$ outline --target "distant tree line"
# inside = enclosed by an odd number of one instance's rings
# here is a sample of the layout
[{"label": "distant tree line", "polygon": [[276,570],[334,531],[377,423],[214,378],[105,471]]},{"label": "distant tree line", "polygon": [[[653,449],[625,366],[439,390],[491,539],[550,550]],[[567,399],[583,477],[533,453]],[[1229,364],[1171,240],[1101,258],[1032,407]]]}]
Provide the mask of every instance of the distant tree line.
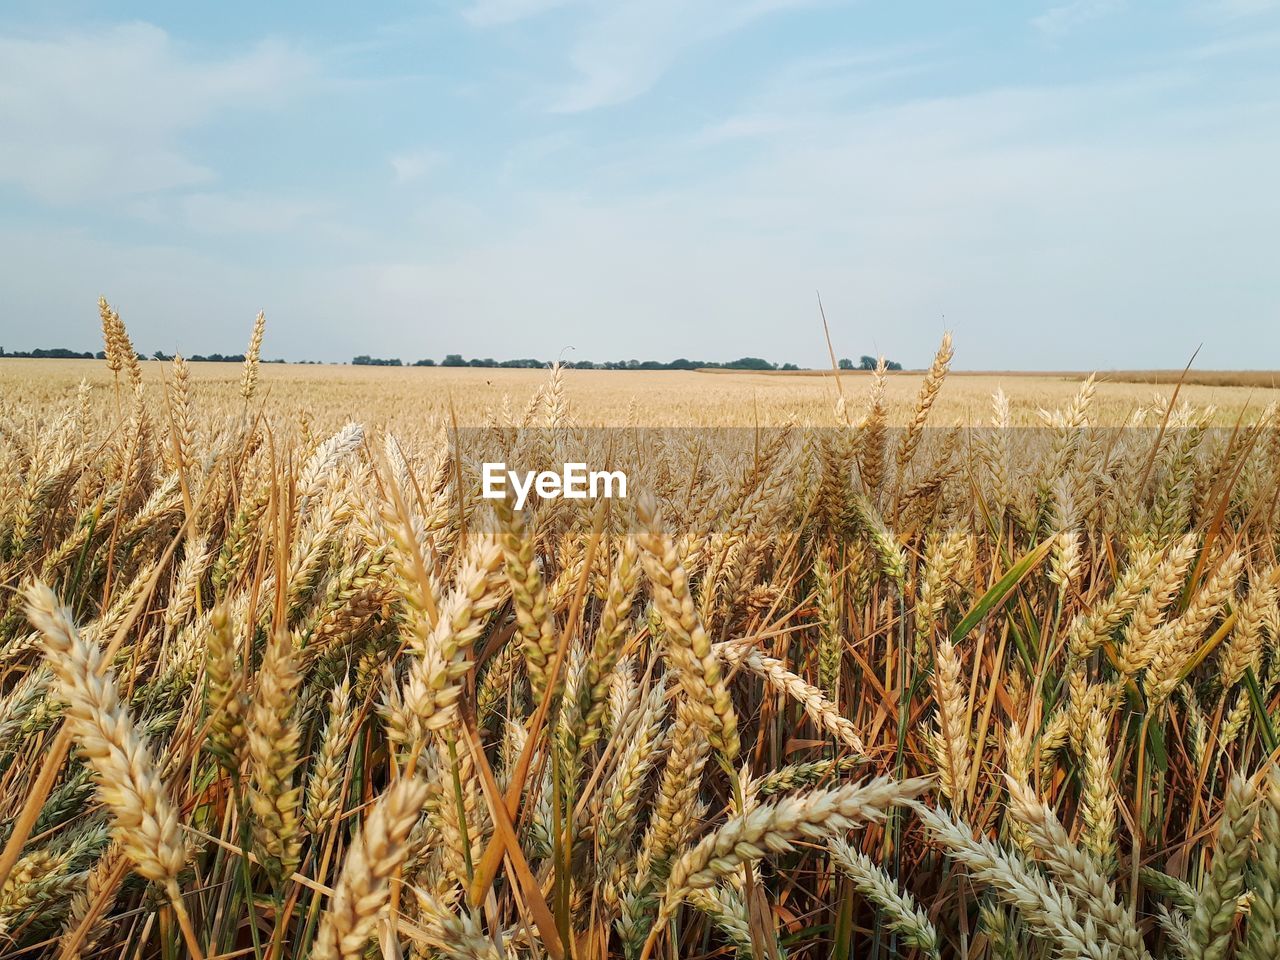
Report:
[{"label": "distant tree line", "polygon": [[[626,370],[694,370],[703,368],[770,371],[774,370],[797,371],[802,369],[793,363],[776,364],[760,358],[745,357],[729,362],[718,362],[680,358],[667,362],[651,360],[626,360],[597,362],[582,360],[566,362],[565,367],[573,369]],[[438,365],[444,367],[541,369],[551,366],[551,362],[530,358],[524,358],[499,361],[492,358],[465,358],[459,354],[448,354]],[[403,366],[399,358],[384,360],[362,355],[353,359],[352,364],[359,365]],[[416,361],[411,365],[417,367],[435,367],[437,362],[430,358]]]},{"label": "distant tree line", "polygon": [[[93,359],[106,360],[106,355],[104,351],[91,352],[87,351],[81,352],[63,348],[37,348],[27,351],[7,351],[0,345],[0,357],[7,358],[68,359]],[[216,362],[243,363],[245,359],[244,353],[227,355],[216,353],[207,355],[195,354],[184,358],[189,362]],[[174,360],[174,355],[158,350],[149,356],[138,352],[138,360],[154,359],[164,361]],[[287,362],[283,359],[263,359],[261,363],[283,364]],[[314,363],[317,361],[294,361],[300,363]]]},{"label": "distant tree line", "polygon": [[[624,370],[680,370],[719,369],[761,371],[798,371],[803,369],[794,363],[777,364],[757,357],[744,357],[733,361],[723,362],[681,358],[666,362],[653,360],[627,360],[596,362],[584,360],[566,362],[565,366],[572,369]],[[444,367],[507,368],[541,369],[551,366],[551,362],[528,358],[499,361],[492,358],[465,358],[459,354],[449,354],[438,364]],[[839,360],[838,365],[840,370],[876,370],[878,359],[864,354],[856,364],[848,358]],[[359,365],[403,366],[401,359],[379,359],[363,355],[353,359],[352,364]],[[413,362],[414,367],[435,367],[437,362],[429,358]],[[904,368],[900,362],[886,360],[886,370],[900,371]]]},{"label": "distant tree line", "polygon": [[[874,371],[878,365],[878,358],[863,354],[856,366],[851,359],[843,358],[838,361],[839,370],[853,370]],[[902,363],[886,360],[886,369],[892,371],[902,371]]]},{"label": "distant tree line", "polygon": [[[243,363],[246,355],[242,354],[223,355],[217,352],[207,355],[196,354],[185,358],[188,362],[210,362]],[[167,360],[172,360],[173,356],[157,351],[153,355],[154,359]],[[262,358],[260,363],[283,364],[289,362],[282,359],[268,359]],[[291,361],[295,363],[310,363],[314,361]]]},{"label": "distant tree line", "polygon": [[[21,358],[75,359],[95,359],[95,354],[88,352],[79,352],[63,348],[39,348],[28,351],[7,351],[0,346],[0,357]],[[98,358],[104,358],[105,354],[99,353]]]},{"label": "distant tree line", "polygon": [[[736,360],[725,362],[680,358],[668,362],[636,359],[599,362],[584,360],[567,362],[564,366],[574,369],[618,370],[682,370],[715,369],[758,371],[798,371],[802,368],[793,363],[776,364],[757,357],[743,357]],[[465,358],[459,354],[449,354],[437,365],[445,367],[540,369],[550,367],[551,362],[530,358],[523,358],[499,361],[492,358]],[[28,351],[7,351],[0,346],[0,357],[66,359],[105,359],[105,352],[79,352],[63,348],[39,348]],[[406,364],[399,358],[380,358],[360,354],[350,361],[356,366],[421,367],[436,367],[438,362],[429,358]],[[206,355],[196,354],[184,358],[189,362],[244,363],[244,353],[234,354],[211,353]],[[857,364],[849,358],[840,359],[838,365],[840,370],[875,370],[878,362],[874,356],[862,355]],[[150,358],[167,361],[173,359],[173,355],[156,350]],[[886,361],[887,370],[901,371],[904,367],[896,361]],[[282,359],[267,360],[262,363],[282,364],[288,362]],[[312,364],[318,361],[291,361],[297,363]],[[146,355],[139,353],[139,360],[149,359]]]}]

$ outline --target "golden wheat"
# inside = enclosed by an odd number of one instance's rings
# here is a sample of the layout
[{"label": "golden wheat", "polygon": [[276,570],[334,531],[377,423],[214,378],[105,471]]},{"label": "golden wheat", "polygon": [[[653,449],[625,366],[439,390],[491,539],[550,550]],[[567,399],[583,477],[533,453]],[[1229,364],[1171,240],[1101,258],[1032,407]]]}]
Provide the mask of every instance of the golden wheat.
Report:
[{"label": "golden wheat", "polygon": [[[243,366],[140,364],[120,314],[100,301],[105,362],[2,361],[0,371],[0,705],[0,957],[139,956],[563,958],[694,956],[1068,958],[1274,958],[1280,922],[1280,736],[1280,579],[1275,530],[1280,474],[1274,413],[1246,408],[1242,389],[1191,384],[1156,396],[1146,384],[956,375],[948,336],[923,377],[880,369],[862,378],[866,397],[822,378],[550,372],[308,370],[262,363],[265,319],[256,319]],[[523,509],[482,496],[481,464],[493,459],[549,470],[574,460],[625,471],[629,496],[589,502],[531,496]]]}]

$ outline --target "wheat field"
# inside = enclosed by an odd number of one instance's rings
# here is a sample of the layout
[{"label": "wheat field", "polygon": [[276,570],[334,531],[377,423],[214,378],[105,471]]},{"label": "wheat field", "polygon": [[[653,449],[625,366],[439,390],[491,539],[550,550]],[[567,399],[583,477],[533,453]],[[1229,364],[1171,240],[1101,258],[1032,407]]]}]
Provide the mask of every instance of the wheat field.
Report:
[{"label": "wheat field", "polygon": [[[842,372],[838,391],[831,373],[771,374],[721,371],[564,371],[575,424],[615,427],[637,421],[652,426],[776,426],[787,422],[822,427],[836,425],[834,403],[842,391],[853,404],[869,390],[871,374]],[[505,401],[519,415],[547,380],[543,371],[514,369],[410,368],[264,364],[260,366],[261,400],[272,415],[308,421],[333,430],[352,420],[401,432],[435,425],[455,415],[461,423],[479,426],[500,414]],[[930,415],[931,426],[985,426],[991,422],[993,394],[1001,390],[1011,400],[1010,425],[1041,426],[1041,411],[1067,406],[1088,374],[948,373],[947,388],[939,394]],[[113,376],[103,361],[0,359],[0,401],[57,405],[85,383],[95,406],[114,402]],[[1280,401],[1280,390],[1249,374],[1240,382],[1206,384],[1189,374],[1177,398],[1208,414],[1211,425],[1232,426],[1242,413],[1252,419],[1270,403]],[[1093,425],[1122,426],[1137,412],[1166,401],[1180,374],[1162,375],[1158,384],[1132,381],[1133,373],[1098,373],[1088,415]],[[207,408],[214,410],[240,400],[241,366],[236,364],[192,363],[188,375]],[[921,373],[887,373],[883,384],[887,423],[902,427],[914,414]],[[163,401],[163,384],[173,376],[168,364],[152,360],[139,363],[144,390],[151,403]]]},{"label": "wheat field", "polygon": [[[833,378],[667,373],[319,368],[260,364],[261,316],[241,366],[138,360],[122,320],[101,303],[106,361],[0,361],[0,858],[0,957],[636,958],[1273,958],[1280,956],[1279,569],[1275,523],[1280,471],[1275,391],[1263,386],[1144,384],[1062,376],[951,375],[948,336],[927,373]],[[626,471],[627,497],[585,500],[484,498],[480,464],[497,458],[542,469],[579,459]]]}]

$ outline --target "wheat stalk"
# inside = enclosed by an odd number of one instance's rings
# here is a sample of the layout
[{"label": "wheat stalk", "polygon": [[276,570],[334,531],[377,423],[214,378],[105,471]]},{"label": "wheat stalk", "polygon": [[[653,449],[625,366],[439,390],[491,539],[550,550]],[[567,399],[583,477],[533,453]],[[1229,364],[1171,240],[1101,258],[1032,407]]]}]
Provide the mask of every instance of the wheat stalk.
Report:
[{"label": "wheat stalk", "polygon": [[427,786],[417,779],[403,778],[383,794],[367,816],[360,832],[349,848],[328,909],[321,920],[312,953],[315,960],[359,960],[390,900],[390,885],[407,855],[406,842],[426,800]]},{"label": "wheat stalk", "polygon": [[101,650],[81,637],[68,614],[48,587],[38,582],[28,585],[23,592],[30,623],[43,635],[48,663],[59,683],[67,721],[83,754],[94,769],[100,801],[112,812],[115,837],[140,874],[162,886],[179,914],[190,950],[197,957],[201,955],[184,908],[178,882],[187,851],[179,831],[178,816],[156,772],[153,759],[137,733],[130,715],[120,700],[112,674],[106,668]]},{"label": "wheat stalk", "polygon": [[645,570],[653,587],[654,603],[666,631],[666,651],[671,658],[680,681],[706,728],[708,741],[730,762],[736,757],[740,746],[736,715],[715,652],[696,611],[685,570],[670,537],[661,531],[655,502],[642,499],[637,508],[637,518],[646,531],[637,537],[643,552]]},{"label": "wheat stalk", "polygon": [[259,376],[260,354],[265,327],[265,314],[260,311],[256,317],[248,346],[246,350],[240,387],[242,397],[246,402],[251,401],[256,391]]},{"label": "wheat stalk", "polygon": [[882,821],[891,807],[905,803],[927,790],[929,781],[922,779],[898,781],[882,777],[860,784],[819,791],[756,807],[744,815],[731,819],[673,862],[663,895],[661,917],[666,917],[693,890],[707,888],[745,864],[757,861],[769,854],[790,851],[794,840],[827,838],[865,823]]}]

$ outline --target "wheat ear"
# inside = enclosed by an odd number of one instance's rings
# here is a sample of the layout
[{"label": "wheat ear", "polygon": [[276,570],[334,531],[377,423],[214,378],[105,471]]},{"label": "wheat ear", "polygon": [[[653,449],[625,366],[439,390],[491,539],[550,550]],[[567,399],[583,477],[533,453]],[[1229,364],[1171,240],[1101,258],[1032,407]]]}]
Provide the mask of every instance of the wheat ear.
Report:
[{"label": "wheat ear", "polygon": [[937,729],[932,732],[931,740],[940,777],[940,790],[958,812],[963,812],[967,799],[971,751],[968,723],[968,704],[959,655],[950,641],[938,643],[936,662],[929,680],[937,708]]},{"label": "wheat ear", "polygon": [[1095,706],[1090,711],[1084,735],[1084,784],[1081,800],[1081,809],[1084,825],[1082,840],[1085,846],[1105,868],[1114,861],[1115,853],[1116,808],[1115,789],[1111,774],[1111,752],[1108,740],[1109,718],[1103,710]]},{"label": "wheat ear", "polygon": [[1128,911],[1118,903],[1113,888],[1099,868],[1096,860],[1076,848],[1052,811],[1027,784],[1008,778],[1007,782],[1010,795],[1010,813],[1025,827],[1036,852],[1036,856],[1069,891],[1097,926],[1102,936],[1114,943],[1120,955],[1128,960],[1149,960],[1142,938]]},{"label": "wheat ear", "polygon": [[244,364],[241,382],[241,394],[246,402],[252,399],[256,390],[259,375],[260,353],[265,327],[265,314],[260,311],[256,316],[249,344],[245,354]]},{"label": "wheat ear", "polygon": [[586,713],[579,748],[585,750],[599,738],[607,702],[611,678],[625,637],[629,628],[629,618],[637,586],[639,567],[635,539],[627,536],[623,543],[609,582],[608,590],[586,669],[586,681],[582,694],[586,704]]},{"label": "wheat ear", "polygon": [[781,799],[774,804],[757,806],[744,815],[733,818],[673,862],[663,897],[660,918],[668,917],[681,900],[692,890],[710,887],[720,878],[732,873],[744,864],[758,861],[770,853],[781,853],[792,849],[792,842],[799,839],[824,839],[864,823],[882,821],[890,807],[912,800],[928,788],[930,781],[926,779],[898,781],[882,777],[863,783]]},{"label": "wheat ear", "polygon": [[915,411],[902,436],[897,454],[897,465],[900,474],[913,457],[919,443],[931,409],[937,397],[948,371],[954,352],[951,332],[945,332],[938,350],[922,384],[917,400]]},{"label": "wheat ear", "polygon": [[815,585],[815,600],[819,618],[818,669],[819,686],[832,701],[839,702],[840,669],[844,652],[844,641],[840,629],[841,605],[842,598],[838,594],[839,585],[835,572],[825,557],[820,553],[815,559],[814,567]]},{"label": "wheat ear", "polygon": [[173,903],[193,954],[200,955],[182,900],[177,880],[186,858],[186,848],[179,831],[177,812],[169,799],[151,756],[118,694],[112,673],[106,667],[101,649],[80,636],[68,612],[45,584],[33,583],[24,590],[28,618],[43,636],[48,662],[59,682],[68,726],[95,773],[99,798],[112,813],[115,837],[140,874],[162,885]]},{"label": "wheat ear", "polygon": [[499,500],[493,505],[501,527],[500,541],[505,559],[507,579],[511,588],[517,623],[531,687],[535,700],[540,700],[546,689],[552,659],[556,649],[556,636],[553,618],[544,581],[535,560],[535,541],[528,529],[522,511],[516,511],[509,500]]},{"label": "wheat ear", "polygon": [[661,531],[655,503],[651,498],[643,498],[637,506],[637,516],[646,531],[638,537],[645,569],[652,584],[654,604],[666,630],[666,649],[682,685],[705,725],[709,743],[730,762],[736,757],[740,746],[736,714],[715,652],[697,613],[685,569],[670,537]]},{"label": "wheat ear", "polygon": [[873,863],[868,856],[841,839],[833,838],[828,845],[836,865],[851,878],[856,889],[871,901],[882,913],[890,927],[902,935],[905,942],[920,949],[936,960],[940,955],[938,935],[934,926],[915,899],[901,890],[885,871]]},{"label": "wheat ear", "polygon": [[341,813],[340,793],[345,776],[344,764],[358,715],[350,707],[349,682],[345,679],[331,691],[328,717],[319,752],[307,784],[303,823],[309,834],[318,835],[327,830],[329,823]]},{"label": "wheat ear", "polygon": [[1273,772],[1267,778],[1259,819],[1261,842],[1257,847],[1257,856],[1250,869],[1249,886],[1252,897],[1247,935],[1241,951],[1241,960],[1269,960],[1280,955],[1280,777]]},{"label": "wheat ear", "polygon": [[450,910],[434,896],[422,889],[414,889],[421,917],[432,936],[430,944],[438,948],[447,960],[506,960],[507,954],[492,941],[484,936],[476,917],[467,911],[460,915]]},{"label": "wheat ear", "polygon": [[769,685],[797,702],[815,725],[858,754],[865,754],[865,748],[854,726],[822,692],[785,667],[780,661],[738,644],[727,642],[716,646],[716,651],[729,663],[743,667],[765,680]]},{"label": "wheat ear", "polygon": [[1211,871],[1200,891],[1189,926],[1189,957],[1193,960],[1223,960],[1228,954],[1240,898],[1245,886],[1245,865],[1248,859],[1253,829],[1257,817],[1256,790],[1250,781],[1236,775],[1228,785]]},{"label": "wheat ear", "polygon": [[402,864],[407,852],[406,842],[427,798],[427,786],[417,779],[403,778],[385,792],[369,814],[360,833],[350,846],[328,910],[321,921],[312,953],[313,960],[357,960],[364,956],[365,947],[390,899],[390,883]]},{"label": "wheat ear", "polygon": [[665,878],[667,861],[674,851],[685,842],[692,830],[699,789],[709,750],[709,745],[694,708],[685,698],[678,703],[668,756],[659,780],[651,818],[641,844],[641,852],[636,864],[636,874],[644,882],[651,872]]},{"label": "wheat ear", "polygon": [[300,813],[301,787],[294,783],[294,774],[300,762],[300,734],[295,712],[301,676],[292,640],[287,632],[279,630],[269,643],[259,674],[258,687],[250,710],[248,728],[248,753],[250,760],[249,802],[254,815],[253,836],[255,852],[277,885],[291,875],[298,865],[302,838]]},{"label": "wheat ear", "polygon": [[1111,942],[1101,941],[1091,919],[1079,920],[1077,907],[1062,889],[1049,883],[1043,874],[1034,869],[1017,853],[1002,849],[986,838],[975,839],[968,826],[958,821],[949,813],[916,804],[917,814],[934,839],[944,847],[949,855],[967,868],[974,879],[992,888],[1004,901],[1017,907],[1027,925],[1037,934],[1053,939],[1062,955],[1100,960],[1110,960],[1116,954]]}]

